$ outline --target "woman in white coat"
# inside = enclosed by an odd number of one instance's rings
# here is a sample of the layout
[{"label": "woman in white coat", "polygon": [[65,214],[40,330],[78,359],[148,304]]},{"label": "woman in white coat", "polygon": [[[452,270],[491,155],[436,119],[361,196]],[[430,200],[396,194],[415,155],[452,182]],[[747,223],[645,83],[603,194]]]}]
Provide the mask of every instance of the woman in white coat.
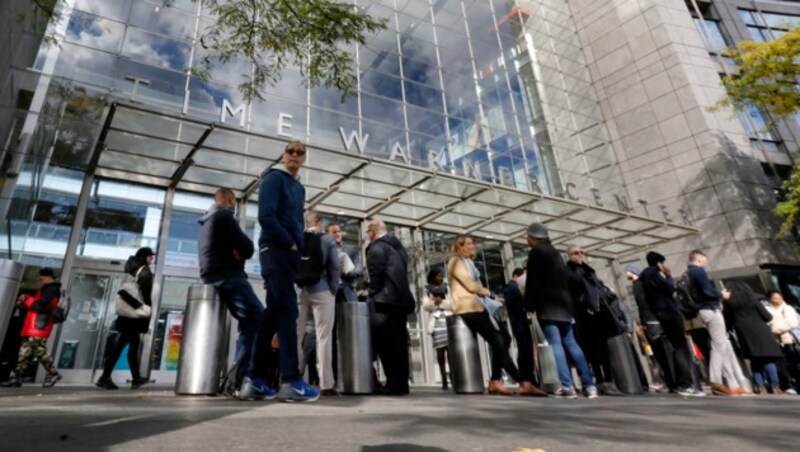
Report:
[{"label": "woman in white coat", "polygon": [[426,325],[426,332],[432,336],[433,342],[433,346],[436,351],[438,364],[441,376],[443,390],[448,390],[448,378],[446,370],[446,356],[448,349],[448,343],[446,321],[446,317],[452,315],[452,307],[447,295],[447,287],[444,281],[444,275],[442,270],[438,269],[431,269],[427,276],[427,284],[425,288],[425,297],[422,307],[425,311],[429,313]]}]

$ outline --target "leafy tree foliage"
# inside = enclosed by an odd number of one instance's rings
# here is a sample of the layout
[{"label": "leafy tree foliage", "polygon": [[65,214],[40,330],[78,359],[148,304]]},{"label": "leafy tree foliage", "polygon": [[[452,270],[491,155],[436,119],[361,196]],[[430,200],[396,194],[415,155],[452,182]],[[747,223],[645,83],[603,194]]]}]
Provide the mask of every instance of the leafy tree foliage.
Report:
[{"label": "leafy tree foliage", "polygon": [[[726,52],[726,56],[732,57],[739,65],[739,72],[723,78],[723,83],[727,89],[727,97],[719,104],[741,109],[751,105],[769,113],[775,117],[783,117],[795,114],[800,110],[800,88],[797,84],[800,76],[800,28],[794,28],[775,40],[762,43],[747,41]],[[795,165],[791,177],[783,183],[784,198],[777,205],[775,212],[784,219],[780,233],[786,234],[792,231],[800,216],[800,167]]]}]

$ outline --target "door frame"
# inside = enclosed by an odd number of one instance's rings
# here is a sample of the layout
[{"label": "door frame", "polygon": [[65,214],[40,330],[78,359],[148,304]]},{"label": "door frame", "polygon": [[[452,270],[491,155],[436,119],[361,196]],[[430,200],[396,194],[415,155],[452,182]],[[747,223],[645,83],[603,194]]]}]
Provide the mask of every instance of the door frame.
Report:
[{"label": "door frame", "polygon": [[[91,259],[78,257],[72,271],[69,276],[70,280],[65,282],[69,291],[71,289],[72,279],[79,273],[103,276],[109,277],[112,283],[117,278],[121,278],[124,274],[124,262],[118,260],[100,259]],[[85,383],[94,381],[97,370],[94,365],[101,344],[102,338],[98,338],[92,352],[92,369],[57,369],[64,377],[66,383]],[[63,346],[62,337],[63,323],[58,326],[56,334],[52,335],[52,341],[49,347],[50,352],[56,366]],[[112,299],[106,299],[101,316],[99,335],[105,336],[109,333],[106,326],[113,303]],[[43,380],[43,374],[37,374],[37,381]]]}]

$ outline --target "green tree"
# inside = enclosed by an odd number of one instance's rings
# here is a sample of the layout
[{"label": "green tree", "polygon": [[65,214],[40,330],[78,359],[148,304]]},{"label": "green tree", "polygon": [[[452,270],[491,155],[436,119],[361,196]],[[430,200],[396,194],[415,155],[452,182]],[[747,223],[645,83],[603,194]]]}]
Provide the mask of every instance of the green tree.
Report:
[{"label": "green tree", "polygon": [[[202,2],[208,15],[217,19],[215,23],[202,33],[200,42],[210,53],[199,67],[188,69],[202,79],[209,69],[218,64],[225,64],[233,60],[242,59],[252,64],[252,73],[249,79],[239,84],[238,88],[246,99],[262,98],[265,88],[275,85],[281,78],[283,71],[290,65],[297,67],[309,86],[322,86],[340,91],[344,97],[352,93],[357,85],[352,55],[348,49],[355,43],[365,44],[368,34],[386,28],[385,20],[374,18],[361,12],[353,5],[330,0],[195,0]],[[57,0],[32,0],[33,19],[43,16],[50,19],[59,19],[62,13]],[[169,7],[174,0],[162,0],[165,7]],[[52,37],[45,36],[46,41],[52,41]]]},{"label": "green tree", "polygon": [[[723,106],[731,106],[740,110],[749,106],[754,106],[777,118],[796,114],[800,109],[800,89],[797,84],[800,73],[800,28],[795,28],[776,39],[762,43],[748,41],[740,43],[734,48],[724,54],[734,59],[739,66],[738,73],[723,77],[723,83],[727,89],[727,97],[719,103]],[[800,216],[800,166],[795,165],[791,177],[783,183],[784,198],[778,203],[775,211],[783,220],[781,235],[790,232]]]}]

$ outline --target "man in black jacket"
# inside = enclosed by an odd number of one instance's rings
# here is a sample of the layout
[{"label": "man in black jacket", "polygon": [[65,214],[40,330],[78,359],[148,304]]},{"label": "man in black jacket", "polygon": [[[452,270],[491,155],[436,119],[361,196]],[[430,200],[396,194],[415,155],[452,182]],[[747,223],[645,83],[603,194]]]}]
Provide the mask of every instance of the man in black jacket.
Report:
[{"label": "man in black jacket", "polygon": [[263,351],[259,349],[259,343],[256,339],[264,313],[264,306],[255,293],[244,270],[245,261],[254,255],[254,246],[252,241],[241,229],[234,215],[236,200],[234,192],[227,188],[219,188],[215,194],[215,203],[204,216],[198,220],[201,226],[198,242],[198,256],[202,281],[215,287],[222,301],[238,321],[240,334],[236,349],[236,359],[239,364],[236,380],[236,385],[239,389],[236,396],[242,400],[273,399],[277,393],[264,382],[265,375],[257,375],[256,364]]},{"label": "man in black jacket", "polygon": [[527,228],[527,241],[531,249],[529,253],[525,297],[526,311],[536,313],[543,331],[554,353],[562,387],[557,392],[556,397],[577,398],[567,358],[567,353],[578,369],[585,395],[590,398],[597,398],[597,389],[593,381],[593,376],[582,350],[575,339],[572,327],[574,306],[569,286],[569,274],[561,255],[550,243],[548,231],[544,225],[535,222]]},{"label": "man in black jacket", "polygon": [[370,280],[368,301],[374,311],[373,322],[373,343],[383,366],[386,376],[386,386],[377,392],[388,395],[407,395],[409,391],[409,356],[407,318],[414,310],[416,303],[410,289],[407,275],[408,257],[403,245],[395,236],[387,234],[385,223],[379,219],[373,219],[368,224],[367,233],[371,242],[367,249],[367,267]]},{"label": "man in black jacket", "polygon": [[624,320],[618,319],[610,303],[620,302],[610,291],[598,277],[594,269],[585,262],[586,255],[580,246],[572,245],[567,248],[568,258],[567,267],[570,273],[570,288],[573,299],[576,304],[575,322],[574,326],[576,338],[591,365],[601,395],[620,396],[625,395],[615,386],[607,342],[610,338],[626,332]]},{"label": "man in black jacket", "polygon": [[663,330],[663,334],[672,346],[675,375],[674,387],[670,389],[684,396],[701,396],[705,394],[693,388],[691,368],[692,364],[691,352],[687,340],[682,317],[673,296],[675,289],[671,271],[664,263],[666,258],[659,253],[651,251],[646,256],[648,267],[642,271],[639,278],[642,284],[647,305],[658,320]]}]

